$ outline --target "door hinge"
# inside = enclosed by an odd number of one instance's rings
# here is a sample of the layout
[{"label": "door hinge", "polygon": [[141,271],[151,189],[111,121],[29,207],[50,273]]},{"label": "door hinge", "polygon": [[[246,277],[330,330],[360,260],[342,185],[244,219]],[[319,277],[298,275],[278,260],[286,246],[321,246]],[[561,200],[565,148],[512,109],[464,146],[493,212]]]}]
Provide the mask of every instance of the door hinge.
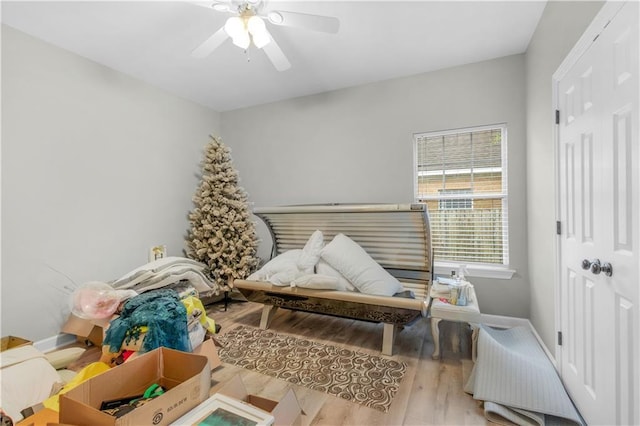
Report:
[{"label": "door hinge", "polygon": [[561,235],[562,228],[561,227],[561,223],[560,221],[556,221],[556,231],[557,235]]},{"label": "door hinge", "polygon": [[555,110],[555,124],[560,124],[560,112],[559,110]]},{"label": "door hinge", "polygon": [[557,333],[557,342],[558,346],[562,346],[562,333],[563,332],[559,331]]}]

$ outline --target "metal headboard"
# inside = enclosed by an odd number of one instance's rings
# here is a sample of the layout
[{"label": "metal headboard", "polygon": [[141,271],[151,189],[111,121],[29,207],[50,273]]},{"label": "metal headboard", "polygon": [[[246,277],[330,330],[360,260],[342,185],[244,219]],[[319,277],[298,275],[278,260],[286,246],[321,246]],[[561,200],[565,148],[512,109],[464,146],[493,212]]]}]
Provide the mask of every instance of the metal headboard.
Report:
[{"label": "metal headboard", "polygon": [[255,208],[254,213],[268,226],[273,242],[272,257],[292,249],[302,248],[314,230],[322,230],[326,244],[338,233],[343,233],[363,247],[368,254],[390,273],[400,280],[406,288],[413,290],[417,297],[425,297],[432,277],[432,255],[430,227],[427,206],[423,204],[331,204],[327,205],[307,205]]}]

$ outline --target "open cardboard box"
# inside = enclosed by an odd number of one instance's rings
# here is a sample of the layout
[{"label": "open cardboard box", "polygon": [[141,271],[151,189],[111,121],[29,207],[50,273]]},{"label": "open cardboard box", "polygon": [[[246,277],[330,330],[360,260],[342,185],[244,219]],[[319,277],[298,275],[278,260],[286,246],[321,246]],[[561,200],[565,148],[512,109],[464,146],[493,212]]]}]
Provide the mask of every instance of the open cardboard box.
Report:
[{"label": "open cardboard box", "polygon": [[217,393],[242,401],[271,414],[275,419],[275,426],[285,425],[287,426],[291,425],[298,426],[302,423],[302,415],[305,414],[301,407],[293,389],[291,387],[279,401],[272,400],[248,393],[241,377],[236,375],[221,387]]},{"label": "open cardboard box", "polygon": [[32,415],[16,423],[16,426],[45,426],[58,424],[59,416],[57,412],[49,408],[43,408]]},{"label": "open cardboard box", "polygon": [[[93,426],[108,425],[116,426],[129,425],[167,425],[175,420],[208,398],[211,385],[211,369],[221,365],[212,339],[208,339],[193,352],[189,353],[166,348],[158,348],[90,379],[65,393],[60,395],[59,423],[67,424]],[[100,411],[101,402],[143,394],[153,383],[159,384],[166,392],[121,417],[117,418]]]},{"label": "open cardboard box", "polygon": [[[20,426],[47,426],[58,425],[59,416],[59,412],[46,408],[44,408],[39,410],[34,414],[21,421],[16,425]],[[209,361],[211,370],[213,370],[222,364],[221,363],[213,340],[208,338],[191,353],[198,355],[206,356]],[[127,362],[132,362],[133,360]]]},{"label": "open cardboard box", "polygon": [[0,343],[1,344],[0,348],[0,352],[3,351],[34,343],[31,341],[20,337],[14,336],[6,336],[1,338]]},{"label": "open cardboard box", "polygon": [[61,331],[68,334],[76,335],[79,341],[83,341],[87,340],[97,346],[101,346],[103,341],[105,331],[109,324],[111,318],[103,319],[85,319],[70,313],[68,318]]},{"label": "open cardboard box", "polygon": [[205,356],[209,359],[210,367],[212,371],[221,365],[222,363],[218,355],[216,347],[213,338],[208,337],[197,348],[193,349],[192,353],[196,355],[200,355]]}]

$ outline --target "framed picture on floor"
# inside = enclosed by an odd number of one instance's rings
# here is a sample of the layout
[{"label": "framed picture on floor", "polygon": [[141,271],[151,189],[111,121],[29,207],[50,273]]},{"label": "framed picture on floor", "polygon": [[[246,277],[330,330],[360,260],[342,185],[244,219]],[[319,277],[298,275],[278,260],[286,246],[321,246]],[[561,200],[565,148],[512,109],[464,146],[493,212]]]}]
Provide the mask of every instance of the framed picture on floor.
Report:
[{"label": "framed picture on floor", "polygon": [[215,394],[177,420],[171,425],[182,426],[269,426],[274,424],[274,417],[268,413],[242,401],[220,394]]}]

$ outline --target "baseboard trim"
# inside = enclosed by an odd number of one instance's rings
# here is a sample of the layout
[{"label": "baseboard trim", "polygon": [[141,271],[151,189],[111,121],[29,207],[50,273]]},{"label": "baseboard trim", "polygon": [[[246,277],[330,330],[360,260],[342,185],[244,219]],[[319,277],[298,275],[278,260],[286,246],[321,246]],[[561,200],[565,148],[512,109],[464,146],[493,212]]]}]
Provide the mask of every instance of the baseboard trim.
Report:
[{"label": "baseboard trim", "polygon": [[481,323],[489,326],[501,328],[507,328],[521,326],[528,328],[534,335],[544,351],[556,370],[558,369],[556,362],[555,357],[548,349],[533,325],[528,319],[515,317],[501,316],[497,315],[481,314]]},{"label": "baseboard trim", "polygon": [[525,326],[530,327],[530,322],[526,319],[522,318],[505,316],[485,314],[481,314],[481,323],[492,327],[503,328],[509,328],[519,326]]},{"label": "baseboard trim", "polygon": [[33,346],[41,352],[44,353],[50,352],[56,350],[73,343],[77,340],[75,335],[61,333],[61,334],[37,341],[33,343]]}]

